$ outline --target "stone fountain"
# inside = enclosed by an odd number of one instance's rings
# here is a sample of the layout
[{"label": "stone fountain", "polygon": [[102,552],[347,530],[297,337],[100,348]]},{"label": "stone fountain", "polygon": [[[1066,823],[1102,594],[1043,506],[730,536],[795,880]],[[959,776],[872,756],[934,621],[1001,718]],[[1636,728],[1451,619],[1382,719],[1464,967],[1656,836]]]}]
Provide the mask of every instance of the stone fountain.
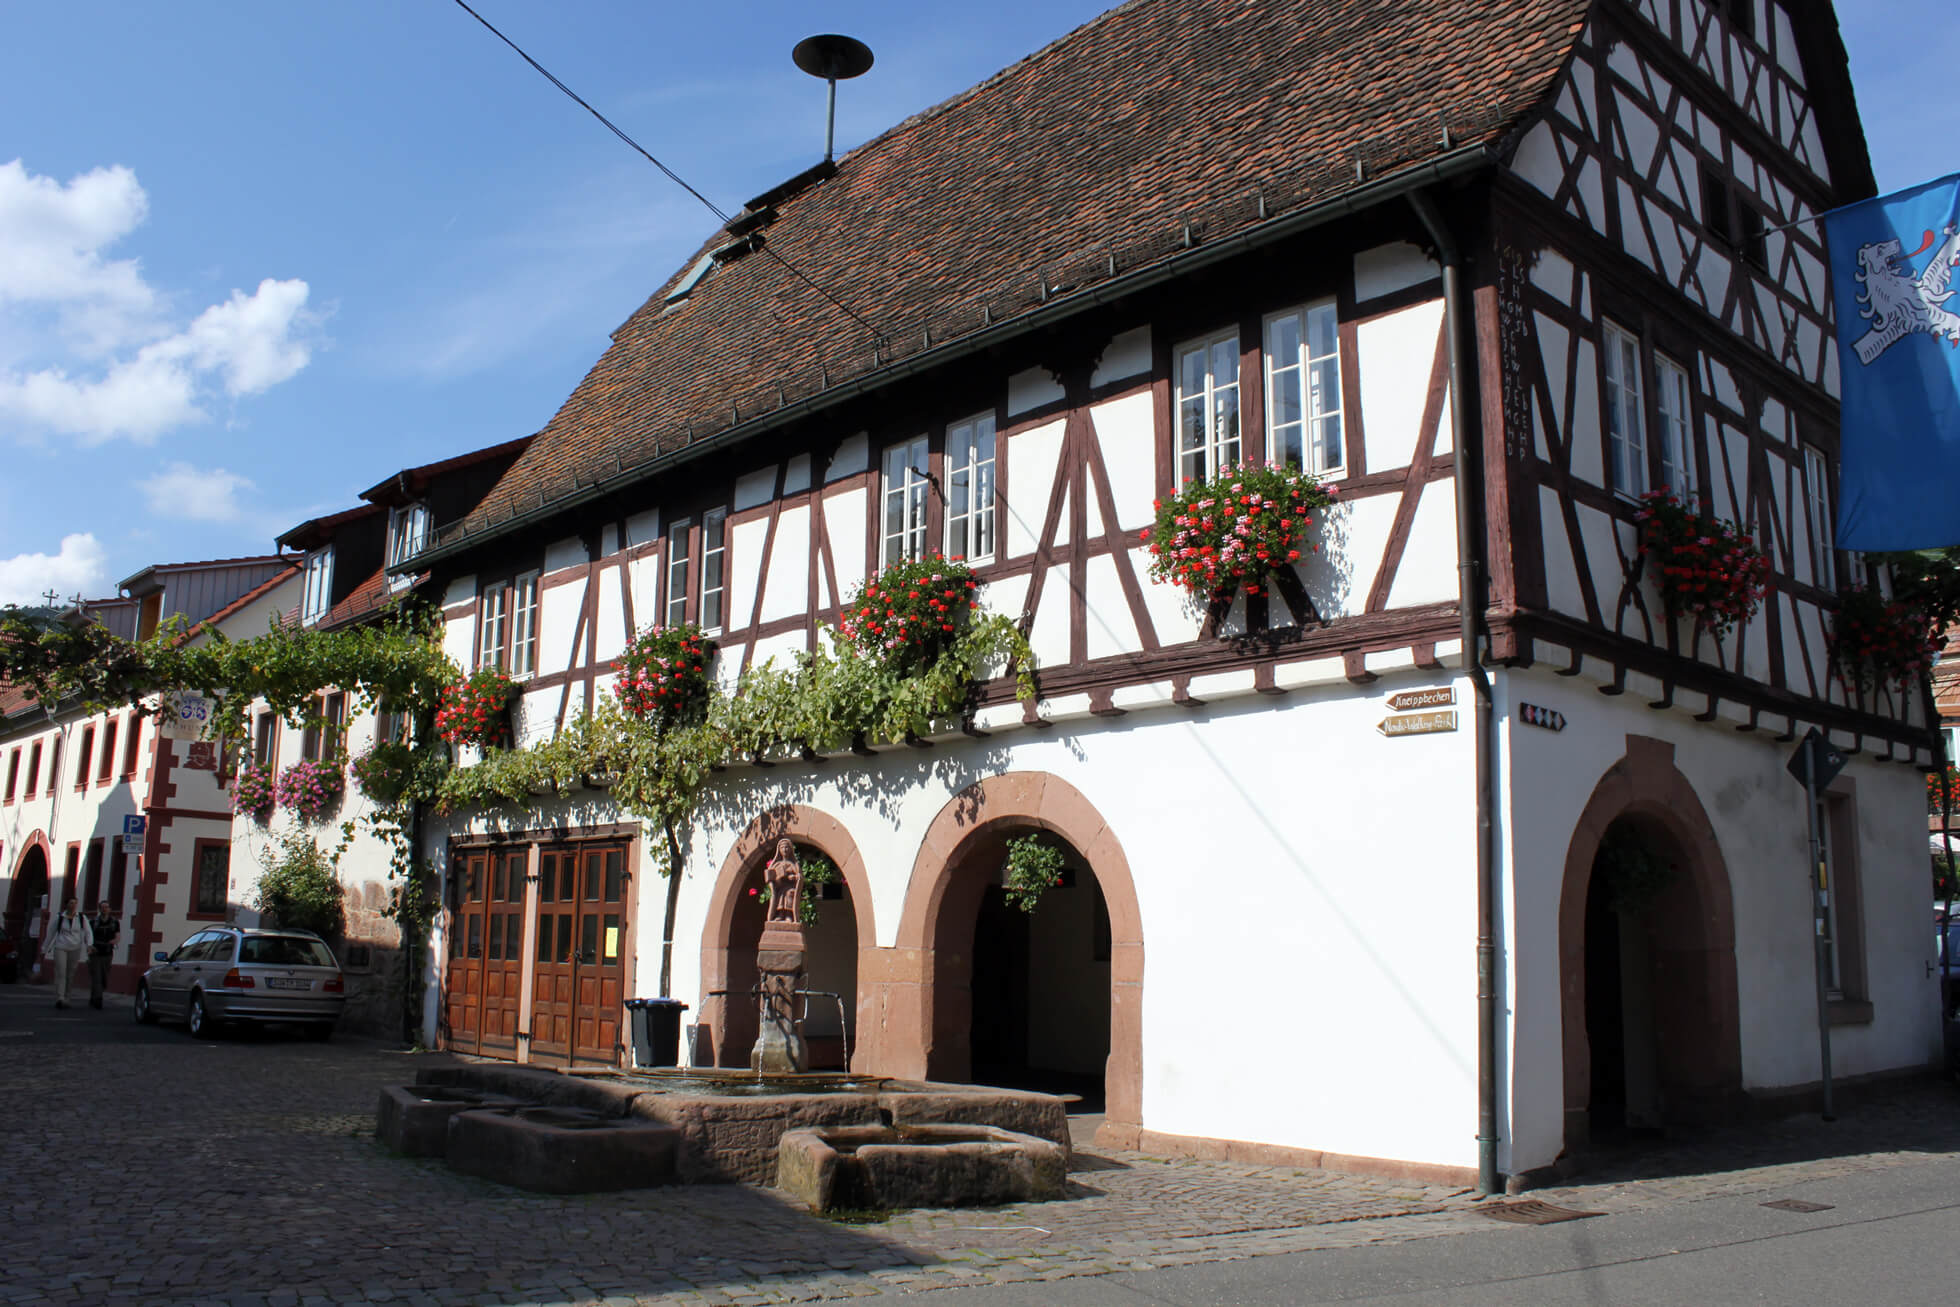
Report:
[{"label": "stone fountain", "polygon": [[795,1001],[803,986],[806,940],[800,918],[801,870],[789,838],[777,842],[775,857],[764,871],[768,895],[767,914],[757,950],[759,1033],[750,1055],[750,1068],[758,1075],[798,1074],[807,1070],[807,1050],[795,1017]]}]

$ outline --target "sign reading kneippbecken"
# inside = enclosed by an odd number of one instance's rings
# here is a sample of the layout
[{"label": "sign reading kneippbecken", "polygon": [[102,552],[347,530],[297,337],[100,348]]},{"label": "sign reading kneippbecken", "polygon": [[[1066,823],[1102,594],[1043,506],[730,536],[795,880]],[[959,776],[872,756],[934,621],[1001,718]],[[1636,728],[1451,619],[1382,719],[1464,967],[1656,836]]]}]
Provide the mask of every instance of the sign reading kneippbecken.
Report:
[{"label": "sign reading kneippbecken", "polygon": [[1391,711],[1400,712],[1445,707],[1455,704],[1454,686],[1443,686],[1391,694],[1387,699],[1387,706]]}]

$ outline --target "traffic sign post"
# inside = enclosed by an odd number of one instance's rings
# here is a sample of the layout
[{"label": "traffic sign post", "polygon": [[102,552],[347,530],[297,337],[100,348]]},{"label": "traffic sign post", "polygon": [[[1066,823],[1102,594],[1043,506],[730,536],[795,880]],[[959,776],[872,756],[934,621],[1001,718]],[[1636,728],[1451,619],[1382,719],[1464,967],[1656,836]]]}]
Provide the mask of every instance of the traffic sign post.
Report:
[{"label": "traffic sign post", "polygon": [[124,816],[122,834],[125,841],[140,840],[146,833],[147,820],[145,814],[129,814]]},{"label": "traffic sign post", "polygon": [[1834,1121],[1826,949],[1828,945],[1826,930],[1829,886],[1826,880],[1817,808],[1817,793],[1841,772],[1847,761],[1843,753],[1830,746],[1814,726],[1801,740],[1787,768],[1805,787],[1813,919],[1815,988],[1820,1049],[1823,1120]]}]

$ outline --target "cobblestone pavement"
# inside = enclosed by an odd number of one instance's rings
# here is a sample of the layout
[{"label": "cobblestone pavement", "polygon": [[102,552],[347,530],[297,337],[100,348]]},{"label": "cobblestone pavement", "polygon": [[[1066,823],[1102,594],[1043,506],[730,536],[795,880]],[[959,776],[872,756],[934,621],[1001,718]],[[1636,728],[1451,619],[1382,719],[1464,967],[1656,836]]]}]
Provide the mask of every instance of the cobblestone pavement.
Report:
[{"label": "cobblestone pavement", "polygon": [[[0,1195],[0,1299],[10,1304],[265,1304],[280,1307],[351,1303],[775,1303],[936,1289],[986,1280],[1050,1279],[1478,1230],[1498,1238],[1517,1229],[1480,1219],[1467,1192],[1330,1173],[1081,1151],[1068,1200],[995,1209],[899,1213],[881,1225],[845,1225],[811,1217],[769,1190],[710,1185],[569,1198],[525,1194],[388,1154],[371,1136],[377,1090],[448,1059],[345,1038],[323,1045],[275,1035],[198,1042],[178,1030],[135,1027],[125,1000],[104,1012],[51,1012],[44,989],[0,985],[0,1088],[7,1114]],[[1594,1179],[1534,1196],[1608,1212],[1687,1201],[1960,1153],[1960,1095],[1924,1085],[1828,1125],[1802,1119],[1609,1163]]]}]

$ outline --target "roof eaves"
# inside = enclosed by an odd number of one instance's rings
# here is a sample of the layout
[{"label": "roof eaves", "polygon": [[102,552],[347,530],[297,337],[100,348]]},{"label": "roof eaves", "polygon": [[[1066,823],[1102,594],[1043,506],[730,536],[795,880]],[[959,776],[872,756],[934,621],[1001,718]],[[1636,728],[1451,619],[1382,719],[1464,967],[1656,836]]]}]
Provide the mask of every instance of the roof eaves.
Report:
[{"label": "roof eaves", "polygon": [[1037,308],[899,360],[813,395],[620,471],[473,531],[435,544],[388,571],[425,570],[436,563],[731,445],[968,355],[978,353],[1156,285],[1423,188],[1466,177],[1493,165],[1496,156],[1490,144],[1481,142],[1444,151],[1432,158],[1268,219],[1259,224],[1058,297]]}]

